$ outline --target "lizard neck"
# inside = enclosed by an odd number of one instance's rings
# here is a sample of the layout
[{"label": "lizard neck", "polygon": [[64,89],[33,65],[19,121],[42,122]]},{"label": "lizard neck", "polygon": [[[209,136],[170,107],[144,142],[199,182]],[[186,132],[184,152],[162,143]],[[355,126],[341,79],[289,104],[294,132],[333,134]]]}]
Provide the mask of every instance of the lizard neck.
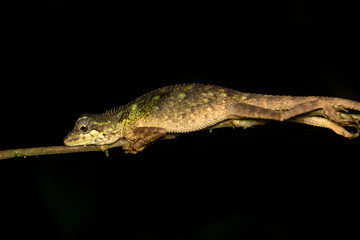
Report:
[{"label": "lizard neck", "polygon": [[115,112],[110,114],[111,121],[115,123],[116,123],[116,130],[113,132],[120,138],[124,138],[124,129],[127,118],[129,113],[125,110],[127,109],[123,107],[121,107]]},{"label": "lizard neck", "polygon": [[112,117],[117,124],[117,128],[116,131],[120,138],[126,138],[128,131],[132,129],[133,128],[136,121],[140,118],[139,113],[139,109],[138,109],[136,104],[134,103],[130,103],[120,108],[116,112],[112,114]]}]

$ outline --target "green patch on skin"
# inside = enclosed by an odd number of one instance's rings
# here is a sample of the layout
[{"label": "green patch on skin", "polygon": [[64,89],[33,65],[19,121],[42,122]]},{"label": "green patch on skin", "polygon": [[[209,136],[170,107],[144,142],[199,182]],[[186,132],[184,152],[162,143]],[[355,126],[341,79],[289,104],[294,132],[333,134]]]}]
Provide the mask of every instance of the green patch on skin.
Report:
[{"label": "green patch on skin", "polygon": [[179,93],[178,96],[179,98],[183,98],[187,95],[184,93]]},{"label": "green patch on skin", "polygon": [[133,104],[131,107],[132,110],[135,111],[137,107],[137,104]]},{"label": "green patch on skin", "polygon": [[157,100],[161,97],[158,95],[157,95],[153,97],[153,100]]}]

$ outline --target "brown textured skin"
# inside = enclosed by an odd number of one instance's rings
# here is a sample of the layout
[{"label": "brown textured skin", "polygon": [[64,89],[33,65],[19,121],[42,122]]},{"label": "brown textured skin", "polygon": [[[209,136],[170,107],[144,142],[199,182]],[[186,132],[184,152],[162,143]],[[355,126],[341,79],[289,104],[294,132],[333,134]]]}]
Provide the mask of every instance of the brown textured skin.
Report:
[{"label": "brown textured skin", "polygon": [[[107,127],[106,121],[111,131],[107,131],[104,142],[97,140],[92,144],[110,144],[124,137],[130,144],[123,147],[127,153],[136,153],[143,150],[146,146],[169,134],[180,134],[209,128],[228,127],[245,127],[263,124],[268,120],[283,121],[288,120],[331,129],[338,134],[348,138],[358,137],[359,133],[350,133],[342,127],[347,126],[353,127],[359,130],[358,122],[350,118],[341,118],[338,113],[347,109],[360,111],[360,103],[354,101],[338,98],[278,96],[245,93],[218,86],[198,84],[184,84],[169,86],[155,90],[140,97],[115,111],[108,112],[97,119],[96,115],[90,115],[93,121],[102,122],[100,131],[104,132]],[[316,116],[312,115],[307,117],[306,114],[313,112],[318,109]],[[76,138],[78,132],[73,130],[71,138]],[[72,144],[69,136],[68,145]],[[113,127],[115,122],[118,127]]]}]

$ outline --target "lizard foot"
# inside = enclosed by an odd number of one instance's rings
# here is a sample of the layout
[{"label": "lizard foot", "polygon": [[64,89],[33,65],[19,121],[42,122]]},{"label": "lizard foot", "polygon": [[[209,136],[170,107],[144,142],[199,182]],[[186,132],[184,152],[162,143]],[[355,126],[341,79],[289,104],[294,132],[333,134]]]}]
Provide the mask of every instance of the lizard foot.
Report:
[{"label": "lizard foot", "polygon": [[101,145],[100,147],[103,152],[108,150],[110,148],[109,145]]},{"label": "lizard foot", "polygon": [[136,154],[144,149],[145,147],[136,148],[134,143],[131,143],[122,147],[126,154]]},{"label": "lizard foot", "polygon": [[325,108],[324,107],[324,112],[327,118],[332,121],[342,126],[349,127],[353,127],[357,129],[359,128],[359,124],[358,121],[349,114],[350,116],[345,119],[344,117],[343,119],[339,113],[344,112],[345,115],[347,115],[347,110],[341,106],[338,106],[337,109],[331,108],[333,107]]},{"label": "lizard foot", "polygon": [[[350,138],[355,138],[359,136],[360,134],[360,124],[358,120],[354,118],[351,114],[341,114],[343,115],[338,115],[340,119],[342,119],[343,120],[339,122],[335,122],[339,125],[343,127],[354,129],[356,131],[351,133],[351,137],[347,137]],[[346,119],[345,119],[341,117],[345,117],[346,115]]]},{"label": "lizard foot", "polygon": [[359,136],[360,134],[360,124],[358,120],[356,119],[351,115],[350,116],[351,120],[352,118],[353,124],[349,127],[357,129],[355,130],[357,131],[353,134],[354,136],[354,138]]}]

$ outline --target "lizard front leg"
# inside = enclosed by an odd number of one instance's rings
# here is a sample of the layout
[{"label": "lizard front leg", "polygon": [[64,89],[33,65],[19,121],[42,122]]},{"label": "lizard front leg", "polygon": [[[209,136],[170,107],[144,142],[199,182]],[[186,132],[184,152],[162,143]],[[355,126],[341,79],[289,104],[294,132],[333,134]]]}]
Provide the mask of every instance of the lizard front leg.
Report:
[{"label": "lizard front leg", "polygon": [[127,139],[130,143],[128,145],[122,146],[126,153],[130,153],[135,154],[141,151],[148,145],[154,142],[165,135],[167,131],[163,128],[153,127],[137,127],[129,134],[132,136],[128,136]]}]

